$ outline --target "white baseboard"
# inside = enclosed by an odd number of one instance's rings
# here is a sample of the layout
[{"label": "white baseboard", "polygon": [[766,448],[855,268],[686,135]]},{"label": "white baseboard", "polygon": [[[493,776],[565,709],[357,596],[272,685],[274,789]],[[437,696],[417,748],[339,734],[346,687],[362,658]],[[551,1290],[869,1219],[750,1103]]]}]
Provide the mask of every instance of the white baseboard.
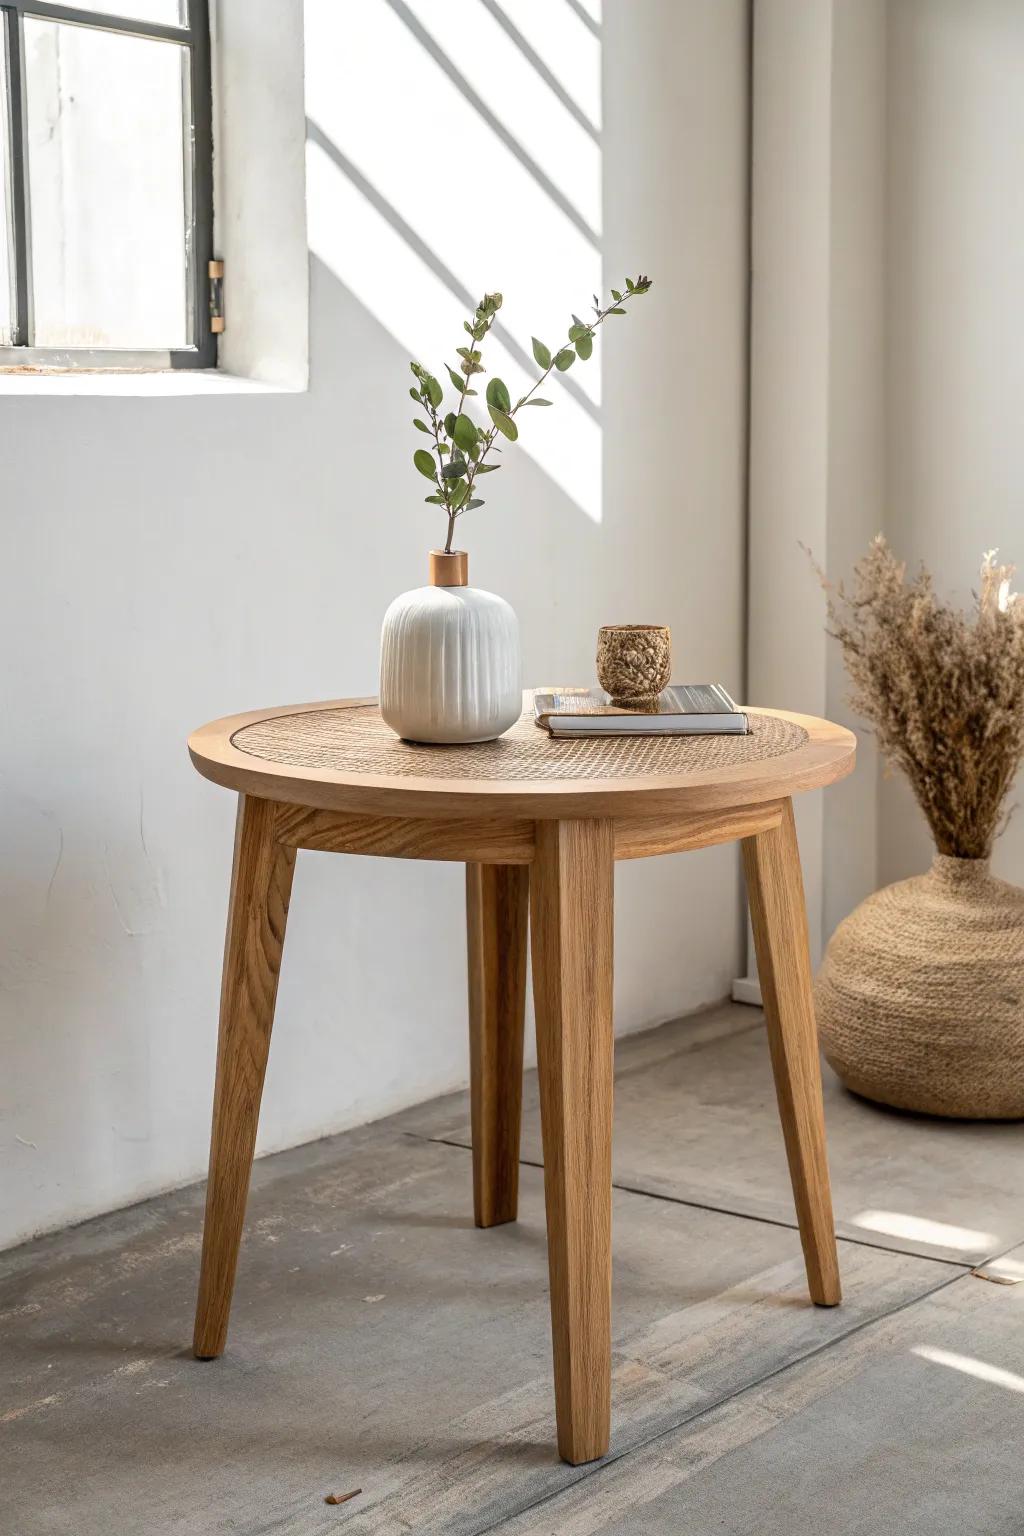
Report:
[{"label": "white baseboard", "polygon": [[731,994],[734,1002],[759,1007],[763,1006],[759,977],[749,976],[733,980]]}]

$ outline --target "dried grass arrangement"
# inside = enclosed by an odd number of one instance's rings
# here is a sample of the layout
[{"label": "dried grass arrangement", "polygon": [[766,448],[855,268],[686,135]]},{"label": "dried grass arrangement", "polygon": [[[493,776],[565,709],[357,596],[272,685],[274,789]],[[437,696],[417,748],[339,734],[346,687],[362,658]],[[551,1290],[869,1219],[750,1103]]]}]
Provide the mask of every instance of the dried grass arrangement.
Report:
[{"label": "dried grass arrangement", "polygon": [[911,578],[880,536],[856,567],[849,589],[825,581],[831,632],[841,644],[852,685],[851,704],[871,723],[888,764],[905,772],[933,834],[938,851],[929,872],[876,891],[840,924],[830,940],[815,986],[819,1031],[827,1059],[849,1088],[869,1098],[917,1112],[967,1118],[1024,1118],[1024,892],[990,874],[991,845],[1005,820],[1005,799],[1024,755],[1024,601],[1010,592],[1013,568],[985,555],[973,609],[967,613],[940,601],[924,568]]},{"label": "dried grass arrangement", "polygon": [[1024,756],[1024,599],[1009,590],[1016,567],[997,563],[995,550],[984,556],[973,610],[965,612],[938,600],[931,576],[923,567],[911,579],[880,534],[855,568],[850,588],[833,584],[818,570],[826,591],[831,634],[840,642],[852,684],[851,705],[870,722],[889,765],[904,771],[930,827],[940,854],[965,859],[987,858],[1004,821],[1003,804]]}]

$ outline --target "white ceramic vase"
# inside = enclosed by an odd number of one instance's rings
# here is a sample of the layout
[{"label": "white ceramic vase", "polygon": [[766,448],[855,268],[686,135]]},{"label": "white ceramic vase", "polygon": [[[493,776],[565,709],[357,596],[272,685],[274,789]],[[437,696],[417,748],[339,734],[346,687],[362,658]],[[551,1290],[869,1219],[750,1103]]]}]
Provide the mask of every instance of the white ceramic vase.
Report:
[{"label": "white ceramic vase", "polygon": [[521,715],[522,703],[518,622],[512,607],[498,595],[468,586],[467,554],[430,552],[430,584],[397,596],[384,615],[381,640],[380,707],[382,718],[402,738],[417,742],[454,744],[490,741],[507,731]]}]

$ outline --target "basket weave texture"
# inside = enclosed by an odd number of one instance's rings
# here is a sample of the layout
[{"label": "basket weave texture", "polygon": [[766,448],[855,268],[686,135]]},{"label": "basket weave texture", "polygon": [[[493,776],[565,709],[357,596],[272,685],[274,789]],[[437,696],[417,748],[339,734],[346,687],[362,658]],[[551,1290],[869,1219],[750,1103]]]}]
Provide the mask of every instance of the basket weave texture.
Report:
[{"label": "basket weave texture", "polygon": [[890,886],[870,896],[835,930],[815,985],[819,1031],[826,1058],[846,1085],[864,1097],[902,1109],[956,1118],[1010,1119],[1024,1117],[1024,891],[992,876],[986,860],[964,860],[936,855],[929,873]]},{"label": "basket weave texture", "polygon": [[236,749],[254,757],[291,766],[360,774],[472,780],[579,780],[707,773],[781,757],[800,748],[807,741],[807,732],[794,722],[778,717],[750,712],[750,735],[719,735],[556,739],[535,725],[532,714],[526,712],[510,731],[493,742],[463,745],[423,745],[400,740],[381,718],[376,704],[313,710],[263,719],[237,731],[231,739]]},{"label": "basket weave texture", "polygon": [[596,669],[599,682],[615,703],[624,704],[655,699],[668,684],[671,676],[671,637],[668,627],[646,626],[610,626],[599,631],[596,659]]}]

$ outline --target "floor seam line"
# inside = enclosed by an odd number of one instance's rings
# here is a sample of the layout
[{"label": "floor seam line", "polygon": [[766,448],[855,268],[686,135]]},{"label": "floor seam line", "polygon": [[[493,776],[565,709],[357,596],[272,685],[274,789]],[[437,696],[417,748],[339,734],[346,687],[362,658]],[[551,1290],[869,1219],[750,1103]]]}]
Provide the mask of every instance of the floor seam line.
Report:
[{"label": "floor seam line", "polygon": [[720,1397],[625,1449],[596,1462],[564,1488],[550,1492],[500,1520],[474,1530],[470,1536],[485,1536],[560,1497],[606,1469],[653,1445],[753,1390],[797,1367],[822,1355],[872,1326],[886,1321],[930,1298],[965,1277],[954,1274],[927,1290],[851,1327],[849,1331],[818,1346],[730,1392],[723,1393]]},{"label": "floor seam line", "polygon": [[[646,1189],[612,1179],[612,1187],[621,1191],[689,1208],[727,1215],[793,1231],[799,1230],[797,1221],[754,1213],[732,1207],[703,1202],[664,1192]],[[838,1241],[869,1248],[874,1251],[894,1253],[967,1271],[989,1262],[998,1255],[972,1260],[960,1260],[903,1248],[894,1248],[879,1242],[838,1232],[834,1235]],[[471,1144],[449,1138],[404,1130],[405,1137],[470,1152]],[[519,1158],[519,1166],[543,1170],[543,1164],[527,1158]]]},{"label": "floor seam line", "polygon": [[[678,1059],[722,1043],[740,1038],[757,1031],[766,1029],[764,1017],[757,1021],[685,1046],[669,1049],[664,1057],[657,1058],[654,1062],[642,1062],[635,1065],[625,1065],[616,1071],[615,1076],[616,1081],[647,1070],[653,1065],[659,1065],[663,1062]],[[637,1035],[621,1037],[623,1041],[642,1038],[645,1031],[641,1031]],[[652,1033],[667,1026],[656,1026]]]}]

